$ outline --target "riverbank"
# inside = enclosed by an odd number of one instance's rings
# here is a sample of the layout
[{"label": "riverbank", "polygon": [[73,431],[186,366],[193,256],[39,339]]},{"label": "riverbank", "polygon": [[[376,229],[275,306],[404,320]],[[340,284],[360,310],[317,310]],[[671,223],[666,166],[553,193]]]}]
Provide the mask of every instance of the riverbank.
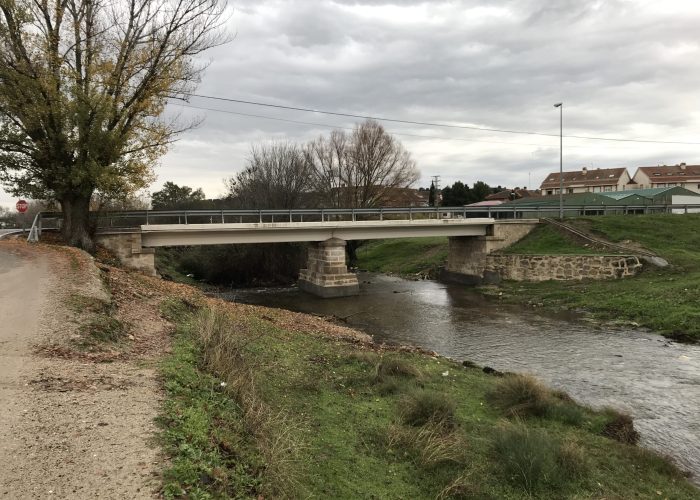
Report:
[{"label": "riverbank", "polygon": [[[96,378],[123,409],[131,411],[125,402],[143,400],[160,406],[158,439],[166,455],[158,460],[162,473],[132,461],[122,461],[121,475],[141,474],[151,478],[150,491],[168,497],[336,497],[423,498],[626,497],[694,498],[697,492],[674,466],[654,453],[635,446],[636,436],[627,417],[613,411],[594,412],[575,403],[563,393],[549,390],[529,377],[489,374],[469,363],[463,365],[417,349],[391,349],[371,343],[366,335],[315,316],[209,298],[198,289],[128,272],[101,262],[98,270],[82,253],[58,271],[62,281],[87,274],[99,276],[107,294],[93,297],[87,288],[68,297],[74,309],[77,332],[40,350],[44,355],[79,363],[84,384],[106,370],[131,370],[117,378]],[[101,411],[89,406],[98,436],[110,433],[103,445],[115,448],[121,423],[109,417],[117,408]],[[48,377],[43,382],[48,389],[81,401],[74,391],[97,391],[69,379]],[[132,491],[133,483],[103,480],[90,483],[95,496],[119,496],[121,491]],[[125,419],[133,443],[148,444],[149,425]],[[155,367],[160,374],[161,391],[146,398],[140,376],[150,385]],[[60,470],[53,464],[40,469],[48,477]],[[78,450],[64,462],[77,463]],[[112,463],[98,460],[102,469]],[[46,419],[57,413],[46,410]]]},{"label": "riverbank", "polygon": [[461,364],[415,349],[393,349],[370,343],[362,334],[316,319],[312,329],[306,322],[310,316],[298,314],[292,322],[287,311],[207,299],[193,303],[167,299],[162,306],[163,314],[176,325],[173,353],[164,364],[167,398],[162,422],[172,467],[165,472],[165,496],[210,496],[431,498],[630,497],[693,498],[697,493],[674,467],[659,456],[630,444],[637,440],[627,418],[613,411],[596,412],[576,404],[563,393],[550,391],[530,377],[490,374],[469,363]]},{"label": "riverbank", "polygon": [[[597,281],[552,281],[536,283],[520,282],[506,282],[497,287],[485,287],[480,289],[484,294],[497,297],[500,301],[557,311],[562,310],[574,310],[590,313],[595,319],[646,327],[670,338],[696,343],[700,340],[700,311],[698,299],[700,291],[700,227],[700,214],[676,215],[607,216],[569,219],[566,221],[612,242],[641,246],[669,260],[671,266],[661,269],[647,266],[638,276],[619,280]],[[563,237],[552,230],[542,230],[534,233],[505,251],[515,253],[537,253],[572,254],[579,248],[580,253],[589,254],[597,251]],[[397,240],[373,243],[372,252],[358,252],[358,266],[382,272],[393,272],[402,269],[405,253],[395,252],[402,245]],[[431,245],[428,255],[437,255],[442,244],[446,254],[447,242]],[[418,247],[415,253],[409,254],[411,261],[421,260],[421,253]]]}]

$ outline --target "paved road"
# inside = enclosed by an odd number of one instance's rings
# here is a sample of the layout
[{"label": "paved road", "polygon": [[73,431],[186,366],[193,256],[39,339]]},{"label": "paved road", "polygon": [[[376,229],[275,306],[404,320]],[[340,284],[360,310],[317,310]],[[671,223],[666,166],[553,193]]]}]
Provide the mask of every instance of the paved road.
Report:
[{"label": "paved road", "polygon": [[7,235],[18,232],[20,230],[14,229],[0,229],[0,239],[1,239],[6,235]]}]

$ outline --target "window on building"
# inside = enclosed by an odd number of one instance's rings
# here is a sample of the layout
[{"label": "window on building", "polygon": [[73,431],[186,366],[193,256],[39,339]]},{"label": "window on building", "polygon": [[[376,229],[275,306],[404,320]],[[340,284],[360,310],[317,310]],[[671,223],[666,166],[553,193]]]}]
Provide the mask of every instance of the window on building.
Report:
[{"label": "window on building", "polygon": [[609,192],[612,191],[612,186],[604,186],[604,190],[605,192]]},{"label": "window on building", "polygon": [[551,195],[553,194],[553,190],[548,190],[546,191],[547,195]]},{"label": "window on building", "polygon": [[574,189],[572,188],[567,188],[567,193],[572,194],[574,193]]}]

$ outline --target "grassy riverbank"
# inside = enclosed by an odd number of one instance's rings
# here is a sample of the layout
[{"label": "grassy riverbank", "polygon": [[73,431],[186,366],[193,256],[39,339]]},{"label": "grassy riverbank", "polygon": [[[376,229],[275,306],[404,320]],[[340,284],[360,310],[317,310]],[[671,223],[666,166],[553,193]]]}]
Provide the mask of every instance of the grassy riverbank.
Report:
[{"label": "grassy riverbank", "polygon": [[165,474],[165,497],[214,498],[236,497],[295,498],[630,498],[696,498],[697,492],[674,467],[652,453],[616,440],[632,442],[637,438],[626,418],[614,412],[595,412],[577,405],[563,394],[550,391],[529,377],[487,375],[479,367],[465,366],[420,352],[385,350],[367,342],[352,331],[308,316],[279,310],[232,304],[207,299],[186,302],[169,298],[161,304],[163,315],[176,325],[173,351],[162,367],[167,398],[161,420],[164,443],[172,464]]},{"label": "grassy riverbank", "polygon": [[366,243],[357,250],[357,264],[358,268],[369,271],[396,274],[408,277],[419,275],[426,276],[435,276],[438,268],[446,263],[448,239],[444,237],[431,237],[427,238],[410,238],[387,240],[377,240]]},{"label": "grassy riverbank", "polygon": [[[571,220],[573,224],[613,242],[641,245],[668,260],[672,266],[662,269],[647,266],[638,276],[621,280],[599,281],[523,283],[505,283],[501,288],[501,300],[520,303],[540,303],[550,308],[587,310],[603,320],[619,320],[635,323],[674,338],[697,342],[700,338],[700,226],[700,215],[650,215],[646,216],[615,216],[580,218]],[[537,234],[532,239],[536,245]]]},{"label": "grassy riverbank", "polygon": [[[612,320],[638,324],[673,338],[694,342],[700,341],[700,228],[700,214],[682,215],[608,216],[570,219],[566,221],[611,241],[639,245],[652,251],[668,260],[672,266],[663,269],[647,267],[639,276],[622,280],[525,283],[517,282],[504,283],[495,291],[501,300],[516,303],[540,305],[550,309],[578,309],[588,311],[601,320]],[[446,258],[447,242],[427,239],[424,247],[416,240],[404,245],[402,240],[375,241],[367,252],[359,251],[359,267],[381,272],[399,272],[411,264],[440,255]],[[504,251],[510,253],[560,254],[612,252],[583,246],[550,227],[543,227]],[[493,293],[494,289],[485,289],[485,293]]]}]

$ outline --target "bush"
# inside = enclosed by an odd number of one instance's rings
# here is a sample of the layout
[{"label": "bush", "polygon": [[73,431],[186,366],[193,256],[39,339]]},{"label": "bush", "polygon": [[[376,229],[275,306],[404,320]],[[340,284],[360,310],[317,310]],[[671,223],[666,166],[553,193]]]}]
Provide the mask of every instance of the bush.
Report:
[{"label": "bush", "polygon": [[401,400],[399,411],[402,422],[412,426],[421,426],[430,423],[439,425],[444,428],[449,429],[454,428],[456,424],[455,410],[456,406],[455,403],[443,394],[424,390],[420,390],[409,394]]}]

